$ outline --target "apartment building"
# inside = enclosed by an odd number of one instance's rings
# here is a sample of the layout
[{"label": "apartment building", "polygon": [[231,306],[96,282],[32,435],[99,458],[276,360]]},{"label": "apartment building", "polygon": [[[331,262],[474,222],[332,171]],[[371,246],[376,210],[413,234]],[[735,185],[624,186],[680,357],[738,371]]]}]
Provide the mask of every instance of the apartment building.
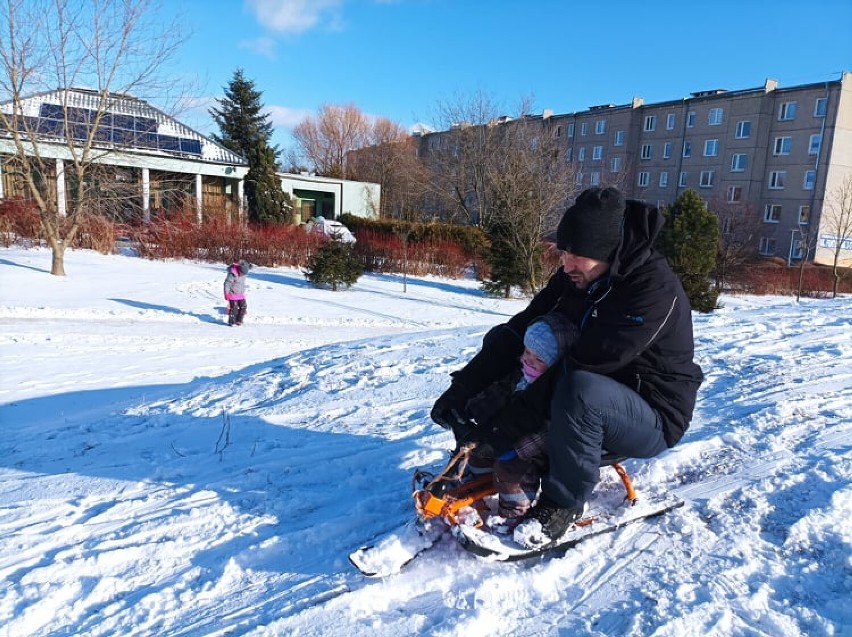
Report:
[{"label": "apartment building", "polygon": [[753,246],[760,255],[780,257],[790,263],[804,259],[831,265],[835,246],[841,241],[841,264],[852,267],[852,237],[836,235],[824,211],[834,205],[837,191],[852,180],[852,73],[844,72],[839,80],[781,88],[776,80],[767,80],[762,87],[742,90],[706,89],[681,99],[649,104],[639,97],[624,105],[604,104],[576,113],[553,115],[546,111],[541,118],[562,141],[561,156],[573,166],[577,187],[617,185],[629,196],[661,205],[669,205],[688,188],[697,191],[713,210],[725,209],[753,217]]}]

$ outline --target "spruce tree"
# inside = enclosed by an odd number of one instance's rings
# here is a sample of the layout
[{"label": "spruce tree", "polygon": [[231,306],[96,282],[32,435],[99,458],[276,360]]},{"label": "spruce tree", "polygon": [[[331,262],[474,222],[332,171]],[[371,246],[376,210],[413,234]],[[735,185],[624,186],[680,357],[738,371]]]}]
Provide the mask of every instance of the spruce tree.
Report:
[{"label": "spruce tree", "polygon": [[364,268],[352,245],[335,238],[332,238],[322,244],[309,261],[308,269],[305,273],[308,280],[316,287],[330,286],[333,291],[337,291],[341,286],[348,287],[355,283],[359,277],[363,274]]},{"label": "spruce tree", "polygon": [[700,196],[693,189],[688,189],[678,198],[670,209],[665,212],[667,221],[658,239],[658,246],[681,281],[693,309],[700,312],[709,312],[717,308],[718,292],[713,284],[711,274],[715,270],[719,237],[719,225],[717,217],[709,211]]},{"label": "spruce tree", "polygon": [[249,171],[245,179],[245,190],[250,220],[257,222],[283,222],[289,219],[290,212],[289,197],[282,191],[279,179],[276,175],[276,157],[278,149],[270,144],[274,126],[262,111],[261,92],[256,89],[253,81],[246,79],[242,70],[238,68],[224,91],[225,97],[217,100],[219,107],[210,109],[210,113],[220,130],[220,135],[213,135],[214,140],[229,149],[241,155],[248,161]]},{"label": "spruce tree", "polygon": [[[484,282],[482,287],[486,292],[509,298],[513,287],[517,287],[528,292],[529,281],[537,274],[528,271],[528,262],[524,257],[523,251],[517,246],[517,233],[513,232],[509,223],[503,223],[495,220],[490,223],[487,230],[491,243],[487,256],[487,261],[490,267],[490,279]],[[541,269],[540,255],[538,251],[532,261],[535,268]]]}]

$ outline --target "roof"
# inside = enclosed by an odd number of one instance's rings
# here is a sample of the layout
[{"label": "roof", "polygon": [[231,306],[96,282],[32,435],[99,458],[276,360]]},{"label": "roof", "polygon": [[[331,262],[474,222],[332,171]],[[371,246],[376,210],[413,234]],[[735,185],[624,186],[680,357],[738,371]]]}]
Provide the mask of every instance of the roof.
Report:
[{"label": "roof", "polygon": [[[95,145],[102,148],[120,148],[129,152],[200,160],[208,162],[247,166],[246,161],[239,155],[174,119],[145,101],[127,94],[111,93],[105,95],[90,89],[71,88],[39,93],[22,98],[19,102],[23,121],[19,122],[19,130],[36,131],[41,140],[66,143],[66,125],[70,127],[71,135],[80,140],[88,139],[99,112],[100,118],[95,136]],[[0,102],[0,111],[12,115],[12,101]],[[8,136],[9,132],[0,125],[0,135]]]}]

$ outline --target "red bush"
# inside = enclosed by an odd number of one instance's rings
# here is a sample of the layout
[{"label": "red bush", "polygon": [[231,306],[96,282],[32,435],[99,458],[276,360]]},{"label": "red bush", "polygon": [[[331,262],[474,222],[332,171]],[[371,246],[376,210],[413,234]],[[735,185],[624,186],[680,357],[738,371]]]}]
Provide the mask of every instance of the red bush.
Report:
[{"label": "red bush", "polygon": [[[739,269],[728,277],[728,291],[734,293],[744,293],[762,295],[795,295],[799,290],[799,282],[801,274],[801,295],[811,297],[824,297],[830,295],[833,288],[833,276],[831,267],[806,264],[803,271],[796,265],[789,267],[782,263],[765,262],[761,264],[753,264],[749,267]],[[841,278],[838,293],[852,292],[852,274],[847,270]]]},{"label": "red bush", "polygon": [[38,209],[34,201],[19,199],[6,199],[0,201],[0,239],[5,247],[27,240],[39,242],[44,238]]},{"label": "red bush", "polygon": [[460,278],[466,275],[472,266],[481,270],[481,264],[479,258],[465,250],[456,242],[449,240],[429,240],[404,243],[401,237],[365,229],[357,234],[356,252],[361,257],[365,270],[375,272],[405,272],[416,276],[431,275],[453,278]]}]

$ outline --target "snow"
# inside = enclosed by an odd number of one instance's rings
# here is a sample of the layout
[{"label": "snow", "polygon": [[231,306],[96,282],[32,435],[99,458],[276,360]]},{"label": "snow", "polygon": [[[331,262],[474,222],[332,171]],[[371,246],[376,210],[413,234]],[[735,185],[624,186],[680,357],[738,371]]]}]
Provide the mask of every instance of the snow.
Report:
[{"label": "snow", "polygon": [[698,361],[706,372],[692,426],[681,444],[651,461],[626,461],[638,491],[671,491],[687,501],[683,509],[589,540],[561,557],[528,564],[500,564],[473,557],[451,542],[441,542],[393,577],[366,580],[349,565],[346,555],[385,531],[401,526],[412,517],[411,480],[415,468],[441,468],[453,439],[427,418],[432,402],[448,384],[448,374],[474,355],[486,330],[521,310],[527,301],[484,297],[475,282],[408,277],[366,274],[347,292],[314,290],[297,269],[254,268],[248,277],[248,323],[239,329],[225,326],[221,293],[226,264],[153,261],[74,250],[66,255],[67,278],[49,276],[50,252],[42,249],[6,248],[0,259],[0,635],[341,635],[775,636],[852,635],[852,304],[849,297],[827,300],[723,296],[719,311],[694,317]]}]

